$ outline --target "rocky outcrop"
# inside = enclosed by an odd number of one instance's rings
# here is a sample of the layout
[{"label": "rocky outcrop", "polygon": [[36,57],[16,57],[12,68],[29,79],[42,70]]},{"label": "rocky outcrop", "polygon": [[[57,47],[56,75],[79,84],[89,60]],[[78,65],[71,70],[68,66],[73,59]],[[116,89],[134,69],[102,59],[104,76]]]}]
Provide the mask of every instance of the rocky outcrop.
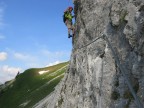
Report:
[{"label": "rocky outcrop", "polygon": [[124,76],[123,77],[122,71],[117,64],[114,56],[110,47],[107,42],[104,38],[100,38],[94,41],[93,40],[104,34],[107,36],[119,60],[122,67],[126,70],[125,74],[130,83],[132,88],[137,96],[140,102],[142,108],[142,103],[144,106],[144,1],[142,0],[80,0],[75,2],[76,25],[75,23],[76,33],[73,39],[73,48],[71,56],[70,63],[68,70],[64,78],[56,89],[53,94],[51,94],[43,104],[38,104],[35,108],[139,108],[136,103],[137,103],[130,90],[129,89]]}]

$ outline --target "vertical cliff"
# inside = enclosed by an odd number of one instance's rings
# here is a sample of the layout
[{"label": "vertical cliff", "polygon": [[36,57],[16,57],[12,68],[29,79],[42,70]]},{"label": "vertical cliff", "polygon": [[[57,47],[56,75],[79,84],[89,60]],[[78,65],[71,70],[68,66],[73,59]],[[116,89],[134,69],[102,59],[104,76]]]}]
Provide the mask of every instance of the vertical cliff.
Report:
[{"label": "vertical cliff", "polygon": [[[75,4],[76,24],[75,23],[76,33],[73,39],[73,47],[71,56],[70,63],[68,70],[64,78],[54,92],[40,104],[35,107],[40,108],[42,107],[47,108],[139,108],[137,104],[139,102],[141,108],[144,103],[144,1],[142,0],[75,0]],[[111,48],[108,43],[102,35],[105,34],[110,42],[117,57],[114,56]],[[134,98],[127,84],[126,78],[127,79],[138,100],[138,101]],[[120,68],[121,66],[126,71],[122,72]],[[119,65],[117,62],[117,58],[119,59]],[[123,77],[125,73],[126,77]]]}]

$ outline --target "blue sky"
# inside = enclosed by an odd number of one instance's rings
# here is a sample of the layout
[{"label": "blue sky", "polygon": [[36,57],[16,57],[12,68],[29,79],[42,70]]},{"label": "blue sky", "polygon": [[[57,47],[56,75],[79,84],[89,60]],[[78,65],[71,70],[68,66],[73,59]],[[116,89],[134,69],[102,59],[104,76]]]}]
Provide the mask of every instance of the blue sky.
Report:
[{"label": "blue sky", "polygon": [[71,52],[72,46],[72,40],[67,38],[67,29],[63,22],[62,16],[65,9],[69,6],[73,6],[72,1],[73,0],[0,0],[0,82],[4,83],[3,82],[11,79],[14,78],[18,71],[22,72],[28,68],[43,67],[57,63],[65,61],[69,61]]}]

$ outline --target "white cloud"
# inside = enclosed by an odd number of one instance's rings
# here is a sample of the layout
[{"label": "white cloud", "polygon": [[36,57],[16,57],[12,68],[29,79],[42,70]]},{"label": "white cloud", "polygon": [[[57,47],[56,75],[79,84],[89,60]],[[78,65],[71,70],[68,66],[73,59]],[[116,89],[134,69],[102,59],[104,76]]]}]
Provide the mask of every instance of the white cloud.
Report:
[{"label": "white cloud", "polygon": [[15,75],[18,71],[22,71],[21,70],[20,68],[12,67],[11,67],[7,65],[3,65],[5,66],[1,67],[1,71],[5,73],[11,75]]},{"label": "white cloud", "polygon": [[14,53],[14,57],[18,59],[25,60],[29,58],[29,56],[25,54],[18,53]]},{"label": "white cloud", "polygon": [[40,59],[44,57],[38,57],[37,55],[33,55],[25,53],[12,52],[14,53],[12,53],[14,57],[14,59],[15,59],[22,63],[23,61],[23,63],[27,68],[40,67],[41,67],[41,66],[44,61],[40,61],[42,60]]},{"label": "white cloud", "polygon": [[5,52],[0,52],[0,61],[3,61],[7,59],[7,53]]},{"label": "white cloud", "polygon": [[31,52],[27,53],[28,52],[18,52],[12,49],[8,48],[6,48],[6,50],[9,54],[9,58],[15,59],[14,60],[14,62],[21,63],[21,65],[22,65],[24,69],[36,67],[40,67],[42,65],[39,65],[43,63],[39,60],[42,60],[40,59],[40,55],[37,55],[37,52],[36,55],[31,54]]},{"label": "white cloud", "polygon": [[25,61],[30,61],[31,59],[31,62],[34,58],[35,60],[35,57],[29,54],[25,53],[18,52],[12,49],[8,48],[6,48],[6,51],[12,56],[10,57],[15,57],[13,58],[18,60]]},{"label": "white cloud", "polygon": [[67,60],[70,56],[70,51],[57,51],[53,52],[45,49],[46,50],[42,50],[41,53],[46,59],[48,59],[47,63],[48,65],[46,66],[50,66],[55,65],[62,62],[67,61]]},{"label": "white cloud", "polygon": [[51,66],[61,63],[60,61],[55,61],[57,62],[50,63],[45,67],[50,66]]},{"label": "white cloud", "polygon": [[17,75],[17,73],[22,71],[22,69],[18,67],[11,67],[7,65],[4,65],[0,67],[0,82],[4,83],[4,82],[12,79],[16,77],[15,76]]},{"label": "white cloud", "polygon": [[2,83],[2,84],[6,82],[7,81],[11,80],[12,78],[8,76],[7,77],[5,76],[0,76],[0,83]]},{"label": "white cloud", "polygon": [[66,51],[61,51],[51,52],[47,50],[42,50],[41,53],[46,56],[50,58],[58,58],[66,56],[69,56],[70,54],[70,52]]},{"label": "white cloud", "polygon": [[36,59],[37,58],[33,56],[28,54],[16,53],[15,51],[14,56],[15,58],[23,61],[35,61]]},{"label": "white cloud", "polygon": [[46,50],[40,50],[35,53],[27,52],[21,53],[23,52],[18,52],[14,50],[7,48],[7,50],[6,50],[9,54],[9,58],[11,58],[15,60],[15,62],[19,63],[19,61],[22,65],[24,69],[33,68],[38,67],[36,68],[40,68],[42,67],[54,65],[59,63],[63,61],[67,61],[67,59],[70,55],[70,52],[66,51],[54,51],[54,52]]}]

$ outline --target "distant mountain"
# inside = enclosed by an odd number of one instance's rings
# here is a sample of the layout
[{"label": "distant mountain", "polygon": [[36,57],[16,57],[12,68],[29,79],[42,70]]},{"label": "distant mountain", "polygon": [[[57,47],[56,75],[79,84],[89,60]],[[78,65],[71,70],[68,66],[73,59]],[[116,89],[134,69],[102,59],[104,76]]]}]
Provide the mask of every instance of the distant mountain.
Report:
[{"label": "distant mountain", "polygon": [[35,68],[29,69],[24,72],[20,74],[13,80],[7,82],[3,85],[0,86],[0,108],[31,108],[31,107],[53,91],[55,86],[58,84],[63,77],[66,70],[67,70],[68,62],[64,62],[53,66],[42,68]]}]

